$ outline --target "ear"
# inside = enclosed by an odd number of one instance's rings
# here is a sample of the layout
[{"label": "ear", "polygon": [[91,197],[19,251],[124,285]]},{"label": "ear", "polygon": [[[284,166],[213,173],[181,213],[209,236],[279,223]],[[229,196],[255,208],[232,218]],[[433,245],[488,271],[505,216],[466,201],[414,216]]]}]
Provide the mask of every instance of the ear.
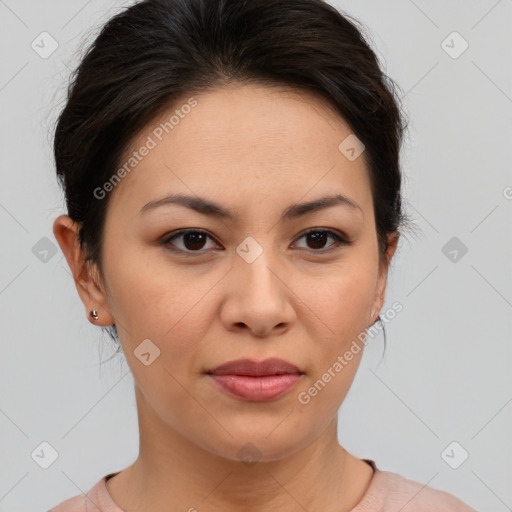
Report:
[{"label": "ear", "polygon": [[[101,277],[96,265],[89,261],[85,261],[85,255],[80,247],[78,236],[78,231],[81,226],[66,215],[62,215],[55,219],[53,226],[54,235],[60,246],[73,276],[76,288],[86,310],[86,316],[93,325],[103,326],[113,325],[114,321],[108,303]],[[91,310],[98,310],[98,319],[94,319],[90,314]]]},{"label": "ear", "polygon": [[374,324],[384,303],[386,288],[388,271],[391,259],[396,250],[399,238],[399,232],[394,232],[388,235],[388,246],[385,254],[384,261],[380,262],[379,274],[376,289],[374,302],[370,318],[370,325]]}]

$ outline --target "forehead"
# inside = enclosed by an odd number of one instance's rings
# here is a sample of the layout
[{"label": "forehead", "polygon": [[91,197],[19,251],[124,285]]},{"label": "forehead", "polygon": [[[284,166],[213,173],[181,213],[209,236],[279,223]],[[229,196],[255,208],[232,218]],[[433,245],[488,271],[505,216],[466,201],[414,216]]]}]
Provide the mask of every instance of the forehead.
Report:
[{"label": "forehead", "polygon": [[[371,201],[369,178],[363,154],[352,162],[340,151],[339,146],[351,133],[350,127],[326,101],[308,92],[275,86],[245,85],[230,85],[220,88],[184,97],[141,130],[122,159],[121,166],[131,159],[134,164],[115,188],[111,202],[131,205],[130,210],[137,209],[165,193],[183,193],[214,197],[220,202],[235,208],[243,207],[247,202],[284,198],[290,198],[292,202],[311,199],[327,193],[340,193],[350,197],[362,205]],[[135,163],[133,153],[138,153]]]}]

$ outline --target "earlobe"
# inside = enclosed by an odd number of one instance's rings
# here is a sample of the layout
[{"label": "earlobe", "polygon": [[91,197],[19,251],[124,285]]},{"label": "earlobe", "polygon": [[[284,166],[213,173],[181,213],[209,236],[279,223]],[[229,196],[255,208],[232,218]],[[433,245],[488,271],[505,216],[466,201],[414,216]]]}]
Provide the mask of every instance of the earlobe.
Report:
[{"label": "earlobe", "polygon": [[[77,291],[85,307],[87,318],[95,325],[108,326],[114,323],[108,304],[106,295],[100,284],[100,278],[95,265],[90,262],[85,260],[85,256],[80,246],[78,236],[78,231],[81,226],[67,215],[62,215],[55,219],[53,226],[54,235],[66,259],[74,280]],[[90,314],[93,310],[96,314]]]}]

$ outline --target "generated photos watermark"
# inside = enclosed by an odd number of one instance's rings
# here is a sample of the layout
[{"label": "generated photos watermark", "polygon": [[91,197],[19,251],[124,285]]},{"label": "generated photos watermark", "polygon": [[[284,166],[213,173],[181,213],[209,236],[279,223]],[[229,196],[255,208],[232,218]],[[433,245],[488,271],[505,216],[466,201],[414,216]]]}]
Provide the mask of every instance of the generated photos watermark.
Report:
[{"label": "generated photos watermark", "polygon": [[93,192],[94,197],[98,199],[104,199],[109,191],[110,193],[120,181],[136,167],[163,139],[165,135],[170,133],[192,110],[198,103],[194,97],[190,97],[179,109],[175,109],[174,113],[169,116],[168,120],[162,122],[152,130],[151,134],[147,136],[146,141],[136,150],[130,155],[119,169],[100,187],[95,188]]}]

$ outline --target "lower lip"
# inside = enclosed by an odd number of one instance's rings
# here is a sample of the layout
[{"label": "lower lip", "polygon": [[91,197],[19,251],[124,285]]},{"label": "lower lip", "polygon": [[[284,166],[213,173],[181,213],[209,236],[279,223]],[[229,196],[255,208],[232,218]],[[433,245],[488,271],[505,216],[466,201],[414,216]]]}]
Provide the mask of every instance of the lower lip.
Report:
[{"label": "lower lip", "polygon": [[301,374],[296,373],[292,374],[260,376],[222,375],[208,374],[224,391],[240,398],[251,401],[269,401],[281,397],[293,388],[301,378]]}]

